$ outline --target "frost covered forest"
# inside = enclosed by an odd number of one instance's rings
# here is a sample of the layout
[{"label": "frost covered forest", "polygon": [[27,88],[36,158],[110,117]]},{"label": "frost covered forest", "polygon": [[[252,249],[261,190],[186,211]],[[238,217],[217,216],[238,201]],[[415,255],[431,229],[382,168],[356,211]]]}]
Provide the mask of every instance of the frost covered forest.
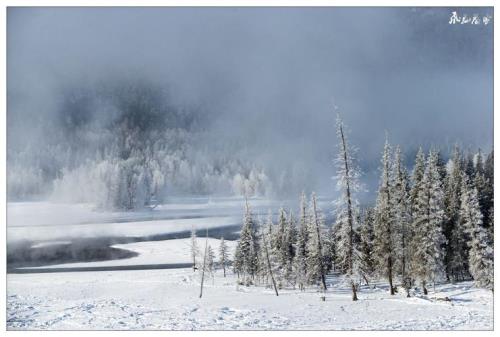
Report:
[{"label": "frost covered forest", "polygon": [[[335,202],[334,223],[326,223],[325,216],[319,207],[314,192],[309,198],[303,193],[300,199],[299,215],[280,207],[277,221],[273,221],[272,213],[263,221],[261,215],[253,214],[247,201],[243,223],[232,266],[241,284],[273,286],[278,297],[278,289],[291,287],[303,290],[307,287],[318,287],[326,293],[326,274],[341,273],[352,290],[352,300],[358,300],[358,289],[361,283],[369,285],[372,280],[382,278],[388,281],[390,294],[400,291],[410,297],[410,289],[415,286],[424,296],[435,283],[474,280],[475,286],[493,290],[494,279],[493,258],[493,152],[484,157],[480,149],[477,153],[464,153],[457,145],[447,163],[443,161],[439,151],[431,148],[427,154],[420,148],[416,156],[412,173],[404,166],[400,147],[391,145],[387,135],[381,158],[380,182],[376,200],[373,206],[360,208],[356,195],[361,189],[362,174],[356,163],[356,151],[349,145],[343,120],[337,115],[338,156],[335,160],[337,188],[340,196]],[[213,272],[215,255],[209,246],[204,252],[201,270]],[[226,275],[227,249],[222,237],[220,245],[220,263]],[[194,231],[191,238],[191,253],[193,257],[193,269],[196,265],[196,256],[199,252]]]},{"label": "frost covered forest", "polygon": [[39,329],[204,330],[208,329],[253,330],[297,329],[314,330],[484,330],[493,328],[494,253],[493,48],[493,7],[8,7],[7,20],[7,328],[14,330]]},{"label": "frost covered forest", "polygon": [[208,149],[204,144],[207,140],[206,130],[201,126],[208,123],[201,108],[169,105],[170,100],[164,88],[149,81],[133,81],[129,82],[105,84],[89,87],[65,89],[60,96],[61,101],[54,121],[43,124],[44,143],[29,142],[20,149],[12,145],[8,154],[8,197],[15,200],[39,196],[60,200],[92,203],[104,209],[140,209],[162,202],[167,195],[206,195],[210,194],[267,195],[272,188],[279,190],[285,188],[279,184],[271,186],[268,177],[262,168],[243,158],[227,157],[228,145]]}]

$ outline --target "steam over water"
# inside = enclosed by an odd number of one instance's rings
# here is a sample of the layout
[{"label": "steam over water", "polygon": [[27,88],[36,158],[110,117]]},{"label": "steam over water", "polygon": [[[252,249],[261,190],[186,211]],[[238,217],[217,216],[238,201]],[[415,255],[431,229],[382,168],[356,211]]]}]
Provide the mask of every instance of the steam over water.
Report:
[{"label": "steam over water", "polygon": [[[389,132],[392,143],[401,145],[410,167],[418,145],[439,147],[445,158],[456,141],[475,151],[480,146],[488,152],[492,145],[492,25],[449,25],[450,8],[23,8],[8,8],[8,200],[48,199],[66,202],[87,202],[101,208],[129,210],[151,207],[177,195],[249,195],[286,198],[297,197],[302,190],[334,195],[332,160],[335,150],[333,105],[337,106],[351,130],[351,140],[359,149],[359,158],[368,192],[360,198],[372,200],[385,130]],[[491,13],[489,8],[466,8],[472,13]]]}]

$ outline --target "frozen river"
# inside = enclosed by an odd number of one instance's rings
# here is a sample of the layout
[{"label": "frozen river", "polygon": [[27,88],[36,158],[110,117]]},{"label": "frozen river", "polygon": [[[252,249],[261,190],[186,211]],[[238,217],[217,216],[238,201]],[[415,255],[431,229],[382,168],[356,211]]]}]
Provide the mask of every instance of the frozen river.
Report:
[{"label": "frozen river", "polygon": [[[193,227],[197,231],[197,236],[203,237],[208,233],[208,237],[215,239],[237,240],[241,225],[245,202],[243,198],[178,198],[156,208],[132,212],[113,212],[96,210],[91,205],[79,204],[65,204],[45,202],[30,202],[8,203],[8,222],[7,230],[8,238],[8,273],[61,271],[134,269],[138,268],[151,269],[166,268],[185,267],[188,261],[165,263],[169,256],[164,256],[153,264],[150,259],[129,263],[140,255],[143,259],[148,252],[132,250],[131,245],[139,243],[162,242],[170,240],[188,238]],[[249,202],[254,213],[265,217],[269,210],[276,212],[280,206],[293,207],[293,202],[274,201],[266,199],[251,199]],[[106,265],[95,265],[104,261]]]}]

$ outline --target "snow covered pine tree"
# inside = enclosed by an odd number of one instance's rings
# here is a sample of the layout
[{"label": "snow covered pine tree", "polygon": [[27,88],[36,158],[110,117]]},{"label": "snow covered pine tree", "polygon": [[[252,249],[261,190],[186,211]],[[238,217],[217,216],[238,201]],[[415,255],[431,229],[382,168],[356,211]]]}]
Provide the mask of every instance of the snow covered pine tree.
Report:
[{"label": "snow covered pine tree", "polygon": [[360,259],[358,251],[354,241],[354,229],[356,229],[359,210],[358,202],[355,198],[355,193],[360,190],[360,182],[359,184],[360,171],[354,161],[354,150],[349,144],[346,137],[344,124],[339,114],[337,114],[336,129],[337,127],[338,147],[339,151],[335,163],[337,171],[336,179],[337,183],[337,188],[340,192],[340,197],[335,201],[336,213],[336,225],[339,229],[339,241],[337,247],[337,256],[341,264],[341,268],[343,272],[347,277],[351,285],[353,302],[357,300],[357,295],[358,279],[360,275]]}]

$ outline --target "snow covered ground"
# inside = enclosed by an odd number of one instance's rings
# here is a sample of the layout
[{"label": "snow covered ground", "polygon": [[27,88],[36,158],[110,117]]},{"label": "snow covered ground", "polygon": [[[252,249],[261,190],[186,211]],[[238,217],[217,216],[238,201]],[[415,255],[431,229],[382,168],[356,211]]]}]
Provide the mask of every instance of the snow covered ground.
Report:
[{"label": "snow covered ground", "polygon": [[[7,327],[11,330],[38,329],[261,329],[316,329],[320,330],[353,329],[357,330],[388,329],[418,330],[479,329],[493,329],[493,294],[489,291],[473,288],[470,282],[440,285],[426,297],[414,293],[408,300],[402,293],[390,297],[385,283],[378,283],[375,288],[362,287],[358,302],[351,302],[350,290],[334,277],[325,302],[320,301],[320,294],[313,287],[304,292],[291,289],[282,290],[277,298],[271,288],[237,286],[234,274],[223,279],[221,269],[206,281],[203,299],[199,298],[200,275],[189,268],[177,269],[94,271],[15,274],[7,274]],[[192,225],[199,229],[223,227],[241,223],[244,200],[235,198],[218,199],[177,200],[152,211],[130,212],[97,212],[88,205],[72,205],[45,203],[8,203],[8,243],[23,239],[34,241],[34,246],[69,243],[74,237],[125,236],[148,236],[190,230]],[[45,265],[39,268],[117,267],[190,262],[189,238],[157,241],[145,241],[113,245],[113,247],[137,252],[138,256],[117,260],[64,263]],[[270,206],[275,210],[280,203],[263,200],[251,200],[252,208],[264,215]],[[217,254],[219,240],[209,238],[209,243]],[[232,257],[236,241],[226,240]],[[200,236],[198,243],[202,251],[205,241]],[[451,301],[437,300],[447,296]]]},{"label": "snow covered ground", "polygon": [[[62,273],[40,274],[8,274],[7,325],[9,330],[28,329],[201,329],[340,329],[369,330],[373,329],[404,330],[446,330],[451,329],[480,330],[493,329],[493,294],[489,291],[473,288],[469,282],[452,285],[438,285],[435,293],[431,291],[428,297],[418,296],[407,299],[403,294],[389,295],[386,286],[380,285],[374,289],[363,287],[359,294],[360,300],[356,302],[351,301],[349,289],[338,283],[328,290],[325,302],[320,301],[319,294],[314,288],[303,292],[296,290],[283,290],[277,298],[271,288],[237,286],[233,275],[223,279],[220,269],[215,277],[207,279],[203,298],[199,298],[199,274],[189,269],[164,270]],[[451,301],[435,300],[447,296]]]}]

